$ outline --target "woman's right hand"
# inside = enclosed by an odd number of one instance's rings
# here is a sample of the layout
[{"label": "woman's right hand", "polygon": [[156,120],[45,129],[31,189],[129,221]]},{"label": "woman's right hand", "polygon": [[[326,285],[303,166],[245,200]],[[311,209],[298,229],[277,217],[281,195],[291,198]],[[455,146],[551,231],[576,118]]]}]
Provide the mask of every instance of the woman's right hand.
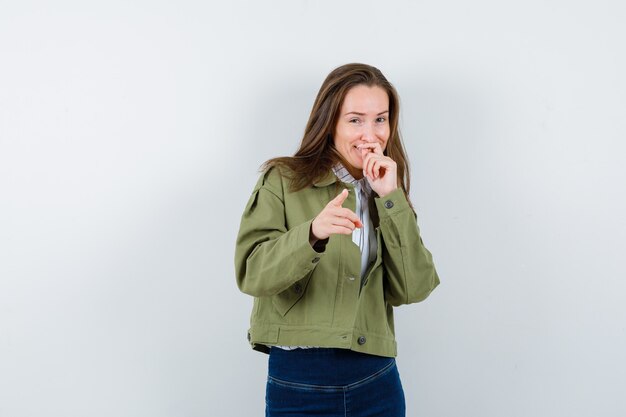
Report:
[{"label": "woman's right hand", "polygon": [[341,193],[328,203],[320,213],[315,218],[312,223],[310,241],[312,246],[319,240],[324,240],[329,238],[331,234],[344,234],[348,235],[352,233],[354,229],[363,227],[359,218],[354,212],[347,208],[341,206],[349,194],[348,189],[344,189]]}]

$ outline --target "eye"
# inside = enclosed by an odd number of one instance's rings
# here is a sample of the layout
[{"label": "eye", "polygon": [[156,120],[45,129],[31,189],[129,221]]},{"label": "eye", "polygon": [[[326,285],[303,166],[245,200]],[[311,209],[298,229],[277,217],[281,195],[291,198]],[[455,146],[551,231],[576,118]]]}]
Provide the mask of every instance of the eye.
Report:
[{"label": "eye", "polygon": [[384,117],[378,117],[376,120],[376,122],[380,123],[384,123],[387,119]]},{"label": "eye", "polygon": [[355,124],[360,122],[360,119],[356,118],[351,118],[350,120],[349,118],[349,123],[353,123]]}]

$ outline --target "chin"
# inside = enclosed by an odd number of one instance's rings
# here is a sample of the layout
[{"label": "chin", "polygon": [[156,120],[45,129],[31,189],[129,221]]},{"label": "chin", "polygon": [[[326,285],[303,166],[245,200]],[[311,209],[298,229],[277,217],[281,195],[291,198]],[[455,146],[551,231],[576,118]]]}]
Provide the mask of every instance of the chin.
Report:
[{"label": "chin", "polygon": [[363,170],[362,161],[347,160],[349,161],[350,167],[356,170]]}]

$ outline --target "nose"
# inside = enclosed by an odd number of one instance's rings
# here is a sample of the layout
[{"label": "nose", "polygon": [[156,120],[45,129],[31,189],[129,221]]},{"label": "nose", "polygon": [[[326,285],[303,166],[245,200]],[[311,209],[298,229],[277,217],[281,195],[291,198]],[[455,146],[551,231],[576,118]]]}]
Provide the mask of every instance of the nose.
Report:
[{"label": "nose", "polygon": [[367,124],[363,127],[362,136],[362,140],[366,142],[375,142],[376,138],[376,137],[373,126]]}]

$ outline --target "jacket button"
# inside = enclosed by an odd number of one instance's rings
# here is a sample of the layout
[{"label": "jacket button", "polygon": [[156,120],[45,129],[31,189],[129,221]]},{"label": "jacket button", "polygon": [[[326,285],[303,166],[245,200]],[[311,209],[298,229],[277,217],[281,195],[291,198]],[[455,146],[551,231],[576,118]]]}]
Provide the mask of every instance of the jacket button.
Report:
[{"label": "jacket button", "polygon": [[295,285],[294,283],[293,289],[295,293],[300,294],[302,291],[302,285],[300,283],[296,283]]},{"label": "jacket button", "polygon": [[319,262],[320,258],[318,257],[316,257],[312,259],[312,263],[316,263]]},{"label": "jacket button", "polygon": [[388,201],[385,201],[384,205],[387,209],[391,209],[394,205],[394,203],[390,200],[386,200]]},{"label": "jacket button", "polygon": [[364,336],[360,336],[357,341],[359,345],[362,345],[366,343],[366,338]]},{"label": "jacket button", "polygon": [[349,276],[348,279],[350,281],[355,281],[355,277],[351,276]]}]

